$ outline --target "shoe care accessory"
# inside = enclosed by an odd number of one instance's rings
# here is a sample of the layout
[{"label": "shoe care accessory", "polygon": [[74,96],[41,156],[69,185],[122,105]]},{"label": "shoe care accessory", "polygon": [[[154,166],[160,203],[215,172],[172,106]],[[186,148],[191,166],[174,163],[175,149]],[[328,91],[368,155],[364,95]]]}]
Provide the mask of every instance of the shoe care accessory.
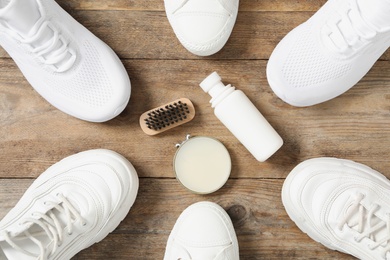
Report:
[{"label": "shoe care accessory", "polygon": [[231,170],[231,158],[225,146],[219,141],[213,138],[203,136],[191,137],[187,135],[186,140],[180,144],[175,145],[178,148],[174,157],[173,164],[174,171],[177,179],[182,185],[193,192],[200,194],[206,194],[211,193],[221,188],[229,178]]},{"label": "shoe care accessory", "polygon": [[216,116],[249,151],[257,160],[263,162],[276,152],[283,144],[283,140],[249,99],[243,92],[230,85],[225,86],[221,81],[220,77],[215,71],[205,79],[200,85],[203,90],[211,95],[212,98],[210,102]]},{"label": "shoe care accessory", "polygon": [[151,135],[155,135],[163,132],[177,126],[181,125],[190,121],[194,118],[195,114],[195,109],[193,104],[188,98],[182,98],[148,111],[142,114],[139,121],[141,128],[146,134]]}]

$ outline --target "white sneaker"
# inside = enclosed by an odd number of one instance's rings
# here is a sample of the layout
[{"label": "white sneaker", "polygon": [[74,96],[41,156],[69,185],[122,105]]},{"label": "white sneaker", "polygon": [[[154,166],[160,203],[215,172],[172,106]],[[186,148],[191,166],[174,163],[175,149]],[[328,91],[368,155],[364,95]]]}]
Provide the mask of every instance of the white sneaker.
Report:
[{"label": "white sneaker", "polygon": [[313,239],[329,248],[350,254],[360,259],[390,259],[390,182],[380,173],[364,165],[351,161],[332,158],[318,158],[305,161],[292,170],[286,179],[282,191],[282,198],[285,209],[290,217],[302,231],[306,233]]},{"label": "white sneaker", "polygon": [[238,12],[239,0],[164,0],[166,13],[170,23],[177,37],[181,43],[187,50],[196,55],[203,56],[209,56],[221,50],[229,38],[234,26]]},{"label": "white sneaker", "polygon": [[113,118],[123,111],[129,101],[131,89],[129,77],[123,65],[115,53],[109,47],[76,21],[53,0],[0,0],[0,44],[14,60],[26,78],[36,91],[55,107],[73,116],[87,121],[102,122]]},{"label": "white sneaker", "polygon": [[311,106],[329,100],[343,93],[355,85],[370,69],[379,57],[387,50],[390,45],[390,0],[328,0],[324,6],[310,19],[293,30],[277,45],[269,60],[267,67],[268,82],[276,95],[289,104],[296,106]]},{"label": "white sneaker", "polygon": [[212,260],[239,260],[239,251],[237,238],[234,229],[233,225],[227,213],[217,204],[210,202],[198,202],[185,209],[179,217],[168,239],[164,260],[189,260],[193,259]]},{"label": "white sneaker", "polygon": [[49,168],[35,180],[16,205],[4,218],[0,223],[0,260],[2,254],[10,260],[63,259],[69,259],[82,250],[100,241],[116,228],[129,211],[135,200],[138,189],[138,176],[130,162],[120,155],[112,151],[106,150],[91,150],[70,156],[55,164]]}]

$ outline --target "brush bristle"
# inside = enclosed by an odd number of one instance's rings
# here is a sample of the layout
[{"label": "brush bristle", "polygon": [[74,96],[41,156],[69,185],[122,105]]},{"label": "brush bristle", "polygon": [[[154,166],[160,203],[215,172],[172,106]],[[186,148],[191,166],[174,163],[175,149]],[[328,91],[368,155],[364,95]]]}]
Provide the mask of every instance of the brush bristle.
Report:
[{"label": "brush bristle", "polygon": [[187,116],[190,112],[187,104],[180,101],[167,105],[163,108],[160,108],[152,111],[147,114],[150,117],[144,119],[147,126],[150,129],[156,130],[156,131],[184,120],[187,119]]},{"label": "brush bristle", "polygon": [[194,107],[192,103],[189,99],[185,98],[181,98],[172,102],[148,111],[142,114],[140,118],[140,124],[142,129],[146,134],[150,135],[154,135],[162,132],[185,123],[193,119],[195,115],[195,111]]}]

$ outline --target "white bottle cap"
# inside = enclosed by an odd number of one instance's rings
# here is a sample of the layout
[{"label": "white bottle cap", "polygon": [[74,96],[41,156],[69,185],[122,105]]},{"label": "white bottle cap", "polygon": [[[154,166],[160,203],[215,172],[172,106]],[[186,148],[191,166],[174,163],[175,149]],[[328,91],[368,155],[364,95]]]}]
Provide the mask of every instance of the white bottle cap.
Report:
[{"label": "white bottle cap", "polygon": [[207,93],[208,92],[217,84],[221,84],[221,78],[218,74],[217,72],[214,72],[211,74],[200,83],[200,87],[204,90],[203,91]]}]

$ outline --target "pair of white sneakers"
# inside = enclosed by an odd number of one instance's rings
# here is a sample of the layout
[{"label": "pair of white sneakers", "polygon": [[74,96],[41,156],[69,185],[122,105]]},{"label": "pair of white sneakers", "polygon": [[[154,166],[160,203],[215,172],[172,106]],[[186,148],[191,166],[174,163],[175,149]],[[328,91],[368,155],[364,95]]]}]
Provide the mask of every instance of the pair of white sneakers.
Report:
[{"label": "pair of white sneakers", "polygon": [[[28,81],[37,92],[55,107],[72,116],[92,122],[102,122],[107,121],[117,116],[125,109],[130,99],[131,89],[130,79],[123,65],[113,50],[75,20],[67,13],[53,0],[0,0],[0,44],[14,60]],[[165,4],[168,17],[178,37],[185,47],[192,52],[199,55],[210,55],[220,50],[228,40],[236,19],[238,10],[238,0],[166,0]]]},{"label": "pair of white sneakers", "polygon": [[[390,0],[328,0],[324,6],[306,22],[291,31],[277,46],[271,56],[267,65],[267,78],[272,89],[283,101],[295,106],[308,106],[327,101],[340,95],[352,87],[366,74],[376,61],[390,47]],[[319,158],[306,161],[298,165],[287,177],[282,189],[282,200],[287,213],[300,229],[313,239],[331,249],[347,253],[361,259],[390,259],[390,182],[385,176],[367,166],[350,161],[331,158]]]},{"label": "pair of white sneakers", "polygon": [[[122,156],[110,150],[99,149],[82,152],[68,157],[50,167],[34,181],[16,205],[0,222],[0,259],[18,260],[55,259],[69,259],[82,250],[100,241],[116,228],[128,213],[136,198],[139,184],[136,171],[130,162]],[[350,161],[332,158],[318,158],[305,161],[292,170],[286,179],[282,189],[282,200],[288,214],[301,230],[315,240],[332,249],[347,253],[362,259],[390,259],[390,182],[380,173],[364,165]],[[239,260],[239,246],[232,222],[223,208],[213,202],[199,202],[188,207],[179,217],[168,239],[164,260],[194,259],[211,260]]]},{"label": "pair of white sneakers", "polygon": [[[130,162],[122,156],[110,150],[99,149],[82,152],[68,157],[50,167],[34,181],[16,205],[0,222],[0,259],[19,260],[56,259],[68,260],[82,250],[100,241],[113,231],[126,216],[136,199],[139,183],[136,171]],[[233,225],[227,213],[217,204],[210,202],[199,202],[188,207],[180,216],[169,238],[164,260],[192,259],[239,260],[238,244]]]},{"label": "pair of white sneakers", "polygon": [[[270,86],[281,99],[294,106],[310,106],[329,100],[340,95],[352,87],[366,74],[376,61],[390,47],[390,0],[329,0],[313,17],[289,33],[274,50],[267,65],[267,75]],[[329,248],[350,254],[361,259],[390,259],[390,205],[388,201],[390,197],[390,182],[380,173],[366,166],[350,161],[331,158],[319,158],[306,161],[297,166],[286,179],[282,191],[282,200],[288,214],[301,230],[317,241]]]},{"label": "pair of white sneakers", "polygon": [[[14,60],[35,90],[54,106],[66,113],[81,119],[94,122],[102,122],[112,119],[124,110],[130,98],[131,90],[130,80],[126,71],[116,54],[104,43],[71,17],[53,0],[31,0],[26,2],[22,0],[0,0],[0,44]],[[376,61],[390,47],[390,0],[329,0],[312,18],[289,33],[277,46],[271,56],[267,66],[267,77],[272,90],[284,101],[295,106],[309,106],[329,100],[343,93],[353,86],[366,74]],[[238,13],[239,0],[165,0],[165,7],[168,18],[180,42],[192,53],[203,56],[211,55],[219,51],[226,43],[233,29]]]},{"label": "pair of white sneakers", "polygon": [[[329,0],[318,12],[307,21],[290,32],[276,47],[271,56],[267,65],[267,78],[270,86],[277,96],[289,104],[296,106],[311,106],[337,97],[355,85],[370,69],[379,58],[390,46],[390,0]],[[238,0],[165,0],[165,5],[167,16],[178,38],[184,47],[196,55],[204,56],[213,54],[221,49],[229,38],[236,20],[239,2]]]}]

